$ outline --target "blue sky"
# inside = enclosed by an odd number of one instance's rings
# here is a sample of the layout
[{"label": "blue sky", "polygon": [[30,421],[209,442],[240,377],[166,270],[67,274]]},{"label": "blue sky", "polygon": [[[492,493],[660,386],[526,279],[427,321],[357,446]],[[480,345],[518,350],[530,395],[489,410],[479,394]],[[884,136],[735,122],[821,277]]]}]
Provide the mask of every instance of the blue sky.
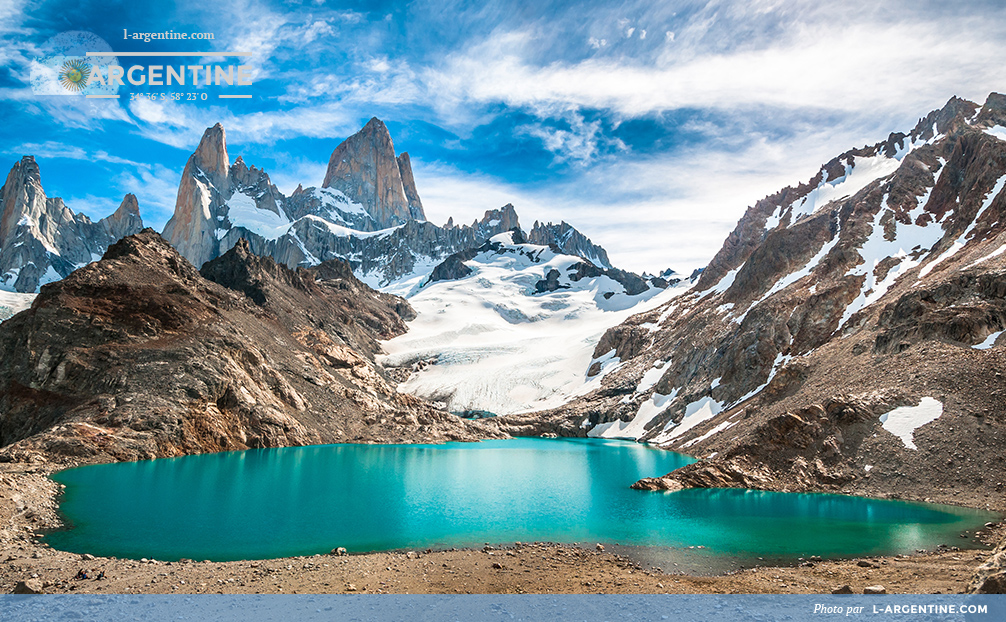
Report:
[{"label": "blue sky", "polygon": [[[221,121],[227,130],[229,154],[265,169],[282,191],[321,183],[330,151],[374,115],[387,122],[398,150],[411,152],[418,188],[431,221],[471,221],[487,209],[513,202],[526,228],[536,220],[568,221],[608,249],[614,264],[633,270],[690,269],[706,264],[747,206],[781,187],[808,179],[820,164],[848,148],[882,140],[891,131],[911,129],[919,117],[956,95],[982,102],[990,91],[1006,91],[1001,66],[1006,54],[1006,11],[1000,3],[755,1],[749,2],[280,2],[245,0],[225,2],[4,1],[0,6],[0,167],[6,169],[24,153],[37,156],[47,193],[96,218],[111,212],[127,191],[137,194],[145,221],[159,230],[172,212],[180,172],[204,128]],[[251,101],[209,99],[195,102],[129,101],[126,87],[118,101],[38,95],[28,85],[32,59],[50,54],[46,41],[70,30],[94,33],[117,51],[173,52],[250,51],[254,80]],[[213,32],[213,42],[122,41],[122,31]]]}]

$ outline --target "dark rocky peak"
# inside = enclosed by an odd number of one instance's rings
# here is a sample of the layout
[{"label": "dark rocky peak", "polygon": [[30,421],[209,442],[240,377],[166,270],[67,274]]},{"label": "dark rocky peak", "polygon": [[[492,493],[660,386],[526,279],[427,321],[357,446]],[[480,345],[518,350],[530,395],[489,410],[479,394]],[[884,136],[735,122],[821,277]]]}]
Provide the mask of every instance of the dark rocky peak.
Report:
[{"label": "dark rocky peak", "polygon": [[930,140],[938,134],[947,134],[952,132],[960,126],[966,124],[968,119],[972,118],[979,107],[976,103],[953,96],[941,109],[931,111],[927,116],[922,118],[910,134],[912,139]]},{"label": "dark rocky peak", "polygon": [[434,268],[425,284],[441,281],[458,280],[466,277],[472,274],[473,270],[463,262],[474,257],[475,253],[470,251],[463,251],[461,252],[452,254]]},{"label": "dark rocky peak", "polygon": [[[195,267],[181,256],[173,246],[154,230],[148,227],[143,229],[138,233],[125,237],[108,247],[102,258],[102,262],[113,261],[125,262],[144,265],[154,269],[162,270],[186,280],[199,280],[199,275]],[[91,266],[97,269],[105,269],[100,262]]]},{"label": "dark rocky peak", "polygon": [[563,221],[559,224],[554,224],[550,222],[546,224],[536,221],[528,236],[529,243],[543,245],[555,245],[563,254],[579,256],[591,262],[592,264],[606,268],[612,267],[605,249],[595,244],[588,238],[572,226]]},{"label": "dark rocky peak", "polygon": [[347,261],[340,259],[332,259],[321,263],[308,269],[314,276],[316,280],[321,281],[344,280],[354,283],[361,283],[353,274],[351,265]]},{"label": "dark rocky peak", "polygon": [[42,286],[33,306],[36,319],[44,325],[59,315],[63,328],[72,328],[74,335],[65,341],[63,347],[85,348],[110,338],[131,343],[145,342],[164,333],[196,327],[214,317],[222,306],[233,306],[238,300],[222,289],[204,281],[193,266],[152,229],[148,228],[110,245],[102,259],[76,270],[63,279]]},{"label": "dark rocky peak", "polygon": [[513,244],[526,244],[530,242],[522,230],[519,226],[515,226],[508,230],[512,234],[511,239]]},{"label": "dark rocky peak", "polygon": [[996,126],[994,125],[1006,126],[1006,95],[993,92],[989,95],[976,118],[976,124],[987,126]]},{"label": "dark rocky peak", "polygon": [[229,162],[226,147],[226,140],[225,131],[222,124],[218,123],[205,131],[197,148],[190,158],[189,163],[198,168],[215,187],[221,190],[225,188],[229,170]]},{"label": "dark rocky peak", "polygon": [[415,317],[408,303],[398,297],[374,291],[354,277],[341,260],[327,261],[314,268],[292,270],[270,258],[255,255],[243,238],[225,254],[204,264],[200,272],[203,278],[243,294],[272,315],[291,332],[321,330],[337,343],[347,344],[369,358],[381,350],[377,340],[405,332],[404,317]]},{"label": "dark rocky peak", "polygon": [[316,290],[313,274],[302,270],[294,271],[278,263],[270,257],[257,255],[250,250],[248,241],[242,238],[229,250],[219,257],[204,264],[200,271],[202,277],[228,288],[243,293],[259,306],[264,305],[267,300],[266,288],[272,283],[279,282],[289,287],[305,292],[312,292]]}]

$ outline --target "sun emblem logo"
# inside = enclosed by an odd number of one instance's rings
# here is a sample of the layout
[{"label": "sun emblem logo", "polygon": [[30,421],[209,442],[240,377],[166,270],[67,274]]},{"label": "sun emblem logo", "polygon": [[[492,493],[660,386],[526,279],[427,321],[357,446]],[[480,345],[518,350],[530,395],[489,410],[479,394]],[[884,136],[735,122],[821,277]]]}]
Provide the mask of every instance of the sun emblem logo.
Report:
[{"label": "sun emblem logo", "polygon": [[63,87],[68,90],[78,92],[84,89],[87,85],[91,72],[91,66],[79,59],[65,61],[58,76],[59,80]]}]

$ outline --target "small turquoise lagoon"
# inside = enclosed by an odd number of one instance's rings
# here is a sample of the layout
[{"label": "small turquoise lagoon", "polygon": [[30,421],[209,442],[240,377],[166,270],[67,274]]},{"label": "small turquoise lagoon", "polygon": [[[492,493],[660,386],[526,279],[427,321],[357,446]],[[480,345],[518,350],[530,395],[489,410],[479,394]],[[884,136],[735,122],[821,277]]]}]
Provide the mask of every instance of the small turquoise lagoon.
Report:
[{"label": "small turquoise lagoon", "polygon": [[694,489],[665,494],[633,490],[628,486],[642,477],[662,475],[693,460],[689,457],[630,442],[583,439],[519,439],[436,445],[334,445],[241,451],[138,462],[93,465],[61,471],[52,477],[66,487],[59,506],[69,528],[49,533],[44,540],[57,549],[128,558],[236,560],[311,555],[343,546],[351,552],[474,546],[521,541],[618,544],[643,550],[681,551],[714,562],[730,559],[733,565],[763,560],[788,560],[815,555],[830,557],[894,554],[962,542],[958,535],[999,517],[988,512],[948,506],[822,494],[775,493],[733,489]]}]

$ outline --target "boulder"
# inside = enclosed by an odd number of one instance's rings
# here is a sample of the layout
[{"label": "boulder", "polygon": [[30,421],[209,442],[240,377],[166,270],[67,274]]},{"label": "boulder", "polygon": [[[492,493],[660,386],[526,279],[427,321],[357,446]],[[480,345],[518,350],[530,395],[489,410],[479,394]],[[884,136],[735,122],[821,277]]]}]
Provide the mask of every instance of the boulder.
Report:
[{"label": "boulder", "polygon": [[11,593],[14,594],[43,594],[43,583],[38,579],[33,578],[22,581],[18,581],[14,589]]}]

